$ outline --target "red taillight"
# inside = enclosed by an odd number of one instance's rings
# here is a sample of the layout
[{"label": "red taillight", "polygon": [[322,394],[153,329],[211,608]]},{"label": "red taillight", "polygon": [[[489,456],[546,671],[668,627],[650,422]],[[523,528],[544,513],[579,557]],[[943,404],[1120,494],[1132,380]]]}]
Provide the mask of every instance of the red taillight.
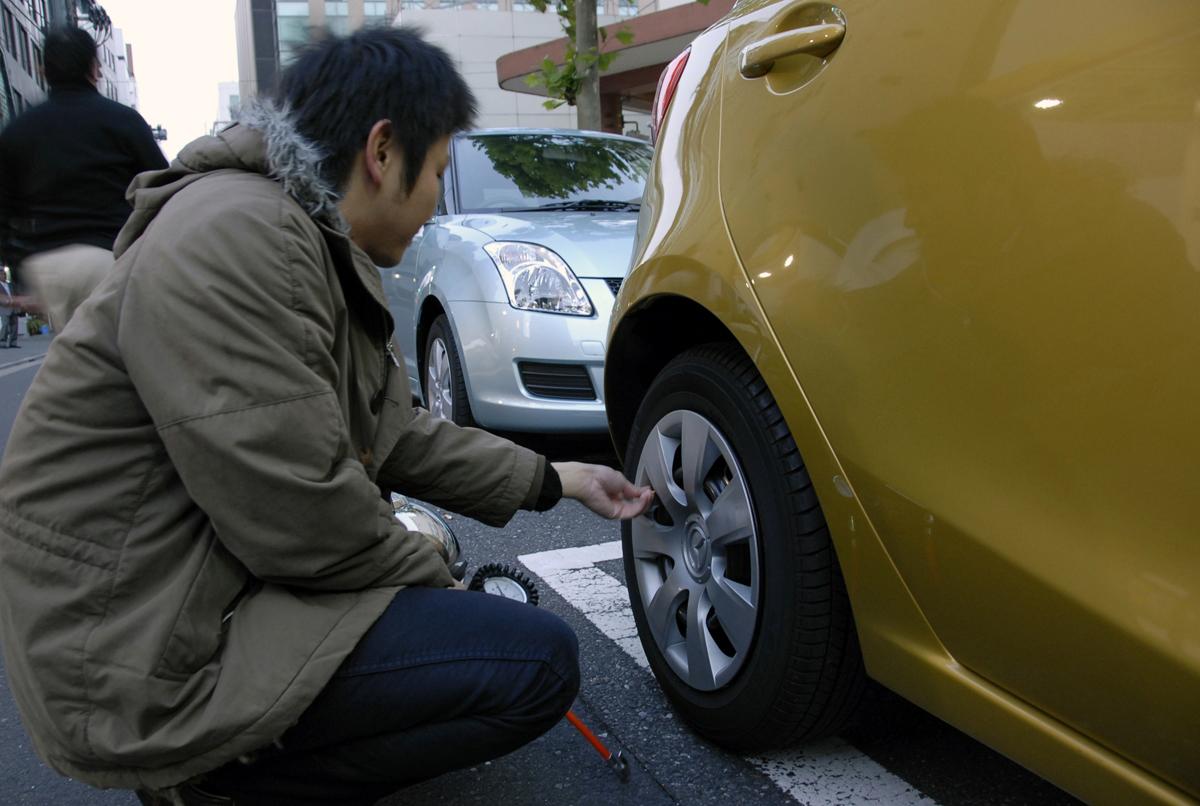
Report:
[{"label": "red taillight", "polygon": [[686,48],[669,63],[660,76],[652,109],[651,130],[651,143],[655,142],[667,110],[672,100],[685,67],[690,53],[690,46]]}]

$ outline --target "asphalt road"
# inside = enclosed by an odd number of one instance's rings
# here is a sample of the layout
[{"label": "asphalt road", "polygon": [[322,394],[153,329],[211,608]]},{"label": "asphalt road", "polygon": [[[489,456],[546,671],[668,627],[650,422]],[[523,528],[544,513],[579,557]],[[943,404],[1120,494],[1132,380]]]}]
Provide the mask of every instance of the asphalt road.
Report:
[{"label": "asphalt road", "polygon": [[[385,800],[382,804],[645,804],[857,804],[861,803],[1032,804],[1036,806],[1075,803],[1068,795],[926,713],[896,698],[883,697],[867,724],[834,740],[764,758],[748,759],[726,753],[696,738],[674,715],[649,672],[639,665],[635,640],[631,639],[620,563],[610,545],[619,538],[618,526],[591,515],[572,501],[545,513],[521,513],[503,530],[455,516],[450,521],[472,562],[517,562],[522,555],[548,577],[537,577],[543,606],[567,620],[579,635],[584,683],[574,710],[611,748],[622,750],[632,766],[629,783],[621,783],[577,732],[565,722],[525,748],[505,758],[424,783]],[[137,803],[131,792],[97,791],[56,775],[37,759],[23,729],[0,671],[0,803],[81,806]],[[48,340],[24,339],[25,351],[0,351],[0,449],[6,441],[20,400],[35,374],[38,361],[15,367],[6,363],[38,355]],[[538,441],[536,445],[558,457],[611,461],[603,441]],[[572,569],[553,571],[554,562],[581,558]]]}]

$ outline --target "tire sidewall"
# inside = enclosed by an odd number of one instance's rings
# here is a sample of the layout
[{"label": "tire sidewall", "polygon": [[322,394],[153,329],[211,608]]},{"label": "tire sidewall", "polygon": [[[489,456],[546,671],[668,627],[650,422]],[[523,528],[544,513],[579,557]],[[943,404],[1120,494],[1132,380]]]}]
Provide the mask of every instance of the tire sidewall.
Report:
[{"label": "tire sidewall", "polygon": [[435,342],[440,339],[445,346],[451,374],[450,378],[452,401],[450,420],[459,425],[468,425],[470,418],[466,391],[465,376],[460,363],[456,344],[446,315],[442,314],[433,322],[427,335],[424,350],[424,364],[422,376],[422,390],[427,407],[430,406],[428,375],[432,357],[431,352]]},{"label": "tire sidewall", "polygon": [[696,691],[681,680],[662,657],[645,622],[631,548],[633,531],[629,521],[621,524],[626,578],[639,635],[652,667],[665,692],[702,732],[728,732],[730,723],[753,726],[762,720],[785,679],[789,652],[781,650],[792,632],[795,615],[792,608],[797,559],[791,543],[792,520],[785,502],[791,493],[784,484],[785,469],[758,415],[756,403],[727,368],[690,352],[675,360],[654,380],[636,415],[626,453],[626,468],[635,473],[646,437],[655,424],[670,411],[685,409],[701,414],[719,430],[731,448],[745,478],[755,522],[760,562],[759,618],[749,656],[730,685],[713,692]]}]

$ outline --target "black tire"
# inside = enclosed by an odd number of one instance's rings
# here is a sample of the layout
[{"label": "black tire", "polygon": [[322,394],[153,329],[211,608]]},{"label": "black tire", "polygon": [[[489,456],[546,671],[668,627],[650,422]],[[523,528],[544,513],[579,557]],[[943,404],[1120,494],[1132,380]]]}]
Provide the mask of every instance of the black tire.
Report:
[{"label": "black tire", "polygon": [[626,580],[641,641],[658,681],[678,712],[698,733],[721,746],[741,752],[781,747],[798,741],[838,733],[855,717],[868,686],[850,605],[827,525],[801,457],[770,391],[748,357],[736,345],[716,344],[691,349],[671,361],[653,382],[636,415],[626,453],[626,469],[640,475],[643,450],[656,426],[686,411],[701,415],[724,440],[739,466],[748,496],[757,555],[757,602],[753,640],[741,657],[733,678],[713,690],[698,689],[673,668],[649,628],[638,575],[648,564],[634,559],[634,527],[627,521],[622,526]]},{"label": "black tire", "polygon": [[[446,316],[442,314],[435,319],[426,337],[421,379],[423,396],[428,409],[437,416],[442,416],[461,426],[470,426],[474,424],[467,392],[464,375],[455,340]],[[431,370],[436,371],[437,363],[436,351],[440,348],[445,351],[448,372],[448,376],[442,379],[444,383],[443,389],[449,392],[449,401],[444,399],[441,408],[431,397]]]}]

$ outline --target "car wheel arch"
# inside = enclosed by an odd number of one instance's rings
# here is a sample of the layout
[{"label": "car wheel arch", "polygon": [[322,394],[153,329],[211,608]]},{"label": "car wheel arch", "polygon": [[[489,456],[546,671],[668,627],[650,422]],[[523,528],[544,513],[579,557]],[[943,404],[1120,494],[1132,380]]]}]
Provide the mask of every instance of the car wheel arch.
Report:
[{"label": "car wheel arch", "polygon": [[421,380],[426,372],[427,357],[425,347],[426,341],[434,322],[441,316],[445,316],[449,326],[449,337],[456,342],[454,346],[458,353],[460,361],[464,361],[463,377],[468,405],[473,405],[474,397],[470,376],[465,372],[465,359],[457,331],[454,315],[449,304],[438,295],[430,292],[420,304],[420,311],[417,318],[416,339],[418,381],[417,389],[423,402],[427,405],[429,401],[424,401],[424,392]]},{"label": "car wheel arch", "polygon": [[436,296],[430,295],[421,304],[419,315],[417,319],[417,324],[415,342],[417,355],[418,379],[422,378],[426,368],[426,359],[424,347],[433,323],[439,316],[444,315],[453,323],[447,309]]},{"label": "car wheel arch", "polygon": [[[885,671],[901,646],[919,646],[937,655],[945,652],[895,568],[855,495],[847,497],[835,490],[834,475],[842,473],[837,456],[802,393],[803,406],[790,412],[785,404],[785,420],[813,477],[814,489],[829,518],[829,529],[846,577],[868,668],[878,679],[908,695]],[[774,354],[762,342],[748,345],[714,313],[695,299],[678,294],[658,294],[639,301],[621,317],[610,337],[605,374],[605,400],[611,435],[619,456],[625,456],[635,416],[651,383],[673,358],[693,347],[720,342],[736,343],[756,366],[768,388],[778,398],[791,396],[779,373],[791,373],[784,356]],[[885,600],[893,611],[883,635],[876,631],[880,605]],[[863,601],[854,593],[864,588],[880,590]],[[865,618],[858,618],[860,608],[866,608]]]},{"label": "car wheel arch", "polygon": [[738,342],[733,334],[716,315],[695,300],[677,295],[660,295],[644,300],[624,315],[611,336],[605,363],[605,400],[611,435],[618,451],[618,456],[623,456],[634,418],[642,399],[654,378],[675,357],[691,347],[714,342]]}]

